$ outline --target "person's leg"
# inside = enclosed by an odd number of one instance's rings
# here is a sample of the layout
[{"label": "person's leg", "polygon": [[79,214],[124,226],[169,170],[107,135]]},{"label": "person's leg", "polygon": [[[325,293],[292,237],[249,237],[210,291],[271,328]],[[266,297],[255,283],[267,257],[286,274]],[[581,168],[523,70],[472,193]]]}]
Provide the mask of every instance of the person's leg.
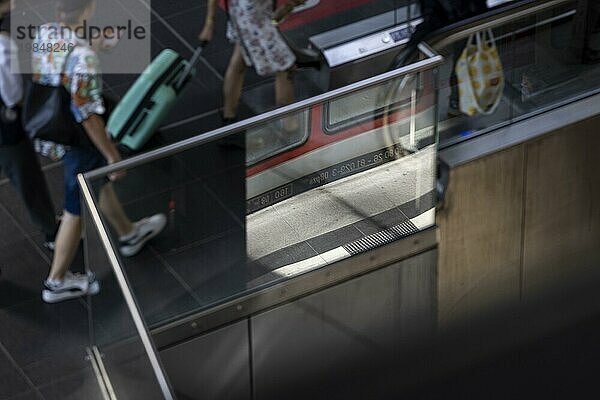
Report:
[{"label": "person's leg", "polygon": [[[126,214],[110,181],[100,189],[99,198],[99,206],[103,214],[117,233],[120,244],[121,255],[132,256],[138,253],[148,241],[160,233],[166,225],[166,217],[162,214],[157,214],[133,223]],[[97,150],[84,148],[75,148],[70,151],[65,158],[65,181],[66,185],[65,194],[66,208],[72,215],[81,215],[81,210],[79,188],[76,178],[77,174],[95,169],[105,165],[105,160]]]},{"label": "person's leg", "polygon": [[292,68],[286,71],[276,73],[275,89],[276,93],[276,104],[278,107],[286,105],[293,103],[295,98],[294,81],[294,69]]},{"label": "person's leg", "polygon": [[247,67],[244,61],[240,44],[236,44],[225,75],[223,88],[224,104],[223,118],[226,120],[234,119],[237,115],[237,111],[242,91],[245,75]]},{"label": "person's leg", "polygon": [[55,212],[46,181],[41,170],[38,160],[29,140],[25,139],[18,144],[9,146],[0,146],[0,156],[3,160],[4,169],[6,174],[20,195],[27,210],[34,224],[40,228],[44,233],[48,242],[53,242],[57,227],[56,225]]},{"label": "person's leg", "polygon": [[[65,211],[57,236],[55,254],[48,279],[54,279],[61,280],[69,268],[75,256],[81,237],[81,219],[79,215],[75,215]],[[111,184],[107,184],[101,189],[100,198],[100,207],[108,219],[111,224],[120,236],[130,235],[134,232],[135,227],[127,217],[117,197]]]},{"label": "person's leg", "polygon": [[[276,95],[276,105],[279,107],[293,103],[295,98],[294,79],[294,66],[287,71],[279,72],[276,75],[275,89]],[[291,132],[297,129],[298,125],[297,117],[293,116],[284,119],[283,124],[285,130]]]},{"label": "person's leg", "polygon": [[131,234],[134,230],[134,225],[127,216],[114,190],[112,183],[108,183],[101,188],[99,199],[99,205],[102,212],[107,218],[112,227],[115,229],[119,236],[125,236]]},{"label": "person's leg", "polygon": [[74,258],[80,242],[81,236],[81,220],[80,216],[72,214],[65,210],[63,216],[56,238],[54,255],[51,268],[48,277],[49,280],[62,280],[69,268]]},{"label": "person's leg", "polygon": [[79,188],[77,180],[77,174],[84,171],[85,163],[90,161],[84,157],[85,152],[75,147],[67,151],[63,159],[64,181],[64,197],[65,203],[63,217],[57,235],[55,245],[56,245],[53,259],[47,282],[58,282],[63,280],[76,254],[81,238],[81,209],[79,195]]},{"label": "person's leg", "polygon": [[42,291],[42,299],[48,303],[54,303],[71,299],[87,295],[93,295],[99,292],[100,286],[91,272],[84,274],[73,274],[68,270],[74,258],[78,248],[81,237],[81,217],[73,214],[66,209],[56,239],[56,246],[53,261],[49,275],[44,284],[45,288]]}]

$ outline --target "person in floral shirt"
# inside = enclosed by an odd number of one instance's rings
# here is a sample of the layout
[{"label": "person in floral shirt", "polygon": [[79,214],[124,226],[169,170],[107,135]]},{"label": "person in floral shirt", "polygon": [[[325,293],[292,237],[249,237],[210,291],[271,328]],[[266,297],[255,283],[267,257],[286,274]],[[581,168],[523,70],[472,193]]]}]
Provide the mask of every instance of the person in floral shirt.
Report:
[{"label": "person in floral shirt", "polygon": [[[84,40],[77,38],[74,32],[92,17],[95,11],[96,0],[57,0],[58,23],[51,23],[41,26],[32,47],[32,65],[34,82],[47,86],[64,87],[71,96],[71,111],[75,121],[81,124],[86,135],[76,145],[64,149],[65,206],[62,221],[57,235],[55,252],[50,272],[42,292],[43,301],[52,303],[99,292],[99,285],[92,274],[74,274],[68,271],[74,257],[81,238],[81,208],[77,175],[121,160],[121,156],[105,130],[106,110],[102,94],[99,60],[96,53]],[[138,253],[146,242],[163,230],[166,224],[166,217],[161,213],[134,223],[129,220],[116,196],[111,182],[122,178],[124,173],[115,173],[108,177],[100,192],[100,204],[103,212],[119,236],[121,253],[125,256],[132,256]]]},{"label": "person in floral shirt", "polygon": [[[98,56],[83,40],[77,38],[73,32],[57,23],[50,23],[40,27],[39,34],[33,44],[32,59],[33,81],[48,86],[58,86],[62,84],[71,94],[73,102],[71,109],[76,121],[80,123],[93,114],[103,115],[105,111],[103,99]],[[52,51],[42,50],[44,45],[61,51]],[[54,37],[63,29],[64,36],[57,39]]]}]

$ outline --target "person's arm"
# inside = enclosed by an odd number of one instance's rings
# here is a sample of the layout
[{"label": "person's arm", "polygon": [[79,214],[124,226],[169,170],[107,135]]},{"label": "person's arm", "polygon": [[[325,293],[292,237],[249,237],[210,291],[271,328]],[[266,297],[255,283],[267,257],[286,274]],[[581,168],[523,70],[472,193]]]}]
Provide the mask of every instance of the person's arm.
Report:
[{"label": "person's arm", "polygon": [[121,160],[121,156],[116,147],[107,134],[105,124],[102,118],[96,114],[92,114],[85,120],[81,122],[88,136],[94,145],[107,161],[110,164],[115,163]]},{"label": "person's arm", "polygon": [[295,7],[303,4],[308,0],[289,0],[275,11],[273,15],[273,23],[278,24],[282,22],[290,14],[291,14]]},{"label": "person's arm", "polygon": [[21,75],[13,72],[19,71],[18,58],[16,54],[16,47],[12,41],[4,34],[0,34],[0,96],[6,107],[11,108],[20,102],[23,96],[23,87]]},{"label": "person's arm", "polygon": [[208,0],[207,5],[207,14],[205,20],[204,26],[199,36],[199,40],[202,42],[209,42],[213,39],[214,31],[214,19],[216,14],[217,4],[217,0]]},{"label": "person's arm", "polygon": [[[70,79],[71,94],[75,108],[75,112],[76,120],[81,123],[87,135],[93,144],[106,160],[110,164],[115,163],[121,160],[121,156],[118,150],[107,133],[105,123],[101,116],[105,113],[105,110],[101,87],[97,55],[90,49],[75,49],[70,57],[78,57],[77,63],[75,63],[74,70],[69,73]],[[108,177],[112,180],[116,180],[122,177],[124,173],[116,173]]]},{"label": "person's arm", "polygon": [[[105,124],[102,118],[96,114],[92,114],[85,120],[81,122],[88,136],[94,145],[107,161],[108,164],[113,164],[122,160],[121,156],[118,150],[107,134]],[[117,181],[125,176],[125,171],[118,171],[109,175],[109,179],[112,181]]]}]

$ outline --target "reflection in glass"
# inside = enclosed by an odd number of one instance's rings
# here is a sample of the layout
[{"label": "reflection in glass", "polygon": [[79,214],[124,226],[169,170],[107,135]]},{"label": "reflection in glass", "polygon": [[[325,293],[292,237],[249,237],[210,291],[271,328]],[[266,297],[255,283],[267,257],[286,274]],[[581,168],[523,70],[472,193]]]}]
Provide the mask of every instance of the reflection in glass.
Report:
[{"label": "reflection in glass", "polygon": [[[434,60],[415,73],[351,91],[347,95],[323,101],[309,101],[292,112],[275,114],[261,122],[252,123],[220,139],[202,141],[168,153],[140,159],[114,187],[126,213],[134,219],[156,212],[168,215],[164,232],[150,240],[138,256],[128,257],[118,251],[118,232],[109,232],[118,260],[149,330],[156,329],[276,283],[349,257],[357,251],[356,240],[371,241],[374,234],[392,241],[433,226],[435,213],[436,106]],[[104,184],[104,176],[99,172],[88,179],[97,199]],[[91,268],[109,268],[101,263]]]},{"label": "reflection in glass", "polygon": [[440,50],[447,63],[441,68],[440,109],[440,145],[445,146],[485,132],[520,118],[533,115],[595,91],[600,83],[600,70],[585,57],[593,50],[589,43],[594,40],[600,15],[597,11],[584,9],[584,4],[596,2],[578,2],[574,1],[494,28],[493,31],[505,79],[504,93],[500,104],[493,114],[468,117],[460,111],[458,83],[454,73],[456,62],[466,45],[466,40],[459,40]]}]

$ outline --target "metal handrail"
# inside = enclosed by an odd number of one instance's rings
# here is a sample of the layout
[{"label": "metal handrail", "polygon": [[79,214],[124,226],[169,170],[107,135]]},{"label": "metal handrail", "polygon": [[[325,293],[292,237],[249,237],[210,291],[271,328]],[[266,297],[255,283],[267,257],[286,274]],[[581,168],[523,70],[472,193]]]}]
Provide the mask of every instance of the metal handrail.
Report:
[{"label": "metal handrail", "polygon": [[86,179],[92,179],[109,174],[116,171],[133,168],[143,164],[167,157],[204,144],[227,137],[241,131],[265,124],[273,120],[281,119],[289,115],[308,109],[313,106],[325,103],[389,81],[405,75],[420,73],[434,68],[444,62],[443,57],[439,55],[426,44],[422,44],[418,47],[428,58],[392,71],[387,72],[311,98],[235,123],[146,153],[118,162],[84,174]]},{"label": "metal handrail", "polygon": [[469,24],[460,24],[449,31],[454,33],[449,33],[445,28],[444,32],[439,34],[428,40],[431,47],[437,51],[444,48],[453,43],[466,39],[473,34],[483,30],[496,28],[519,19],[534,15],[541,12],[555,8],[561,5],[573,2],[575,0],[551,0],[541,2],[535,5],[528,4],[524,5],[518,5],[508,10],[502,10],[498,13],[494,13],[482,19],[480,17]]},{"label": "metal handrail", "polygon": [[140,340],[146,352],[147,356],[165,400],[175,400],[170,382],[158,357],[156,349],[150,336],[149,330],[142,316],[142,312],[131,290],[131,286],[128,281],[125,273],[118,259],[115,249],[111,243],[108,232],[101,217],[88,181],[86,181],[82,174],[78,174],[78,181],[85,201],[89,210],[91,218],[101,241],[116,279],[118,283],[129,311]]}]

